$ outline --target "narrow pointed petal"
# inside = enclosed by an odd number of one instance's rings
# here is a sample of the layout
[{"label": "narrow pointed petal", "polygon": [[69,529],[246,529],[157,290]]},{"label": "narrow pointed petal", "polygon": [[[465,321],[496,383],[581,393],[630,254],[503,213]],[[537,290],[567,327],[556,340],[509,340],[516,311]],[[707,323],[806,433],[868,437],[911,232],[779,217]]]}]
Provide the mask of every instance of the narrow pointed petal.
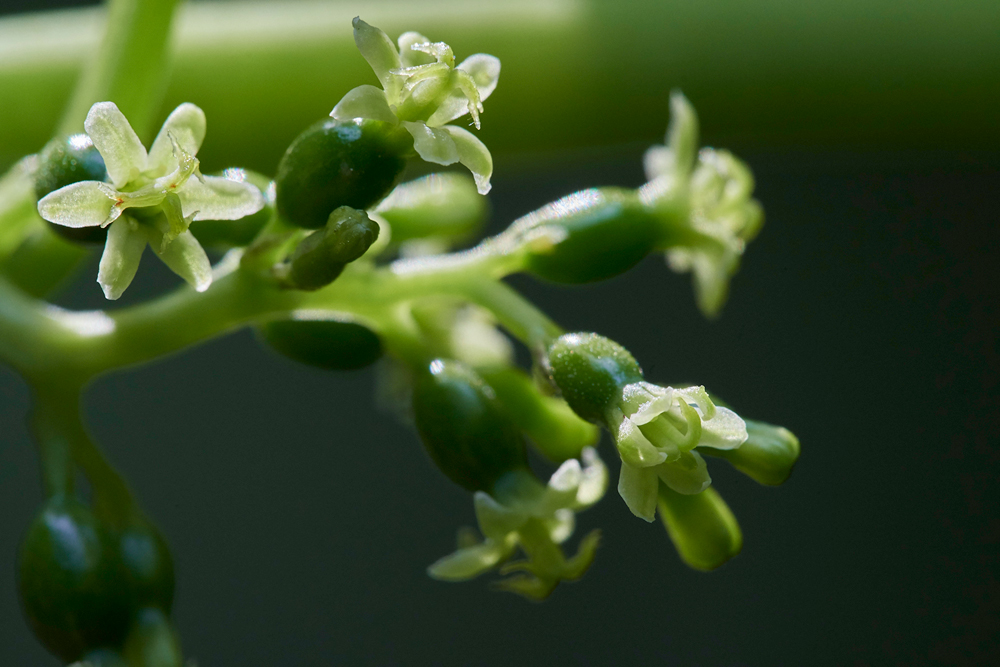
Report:
[{"label": "narrow pointed petal", "polygon": [[402,123],[414,140],[414,148],[423,160],[434,163],[444,165],[454,164],[460,160],[460,152],[450,133],[444,128],[430,128],[424,122],[415,121]]},{"label": "narrow pointed petal", "polygon": [[561,464],[559,468],[555,471],[548,482],[548,486],[553,489],[560,491],[571,491],[575,494],[582,480],[582,470],[579,461],[575,459],[569,459]]},{"label": "narrow pointed petal", "polygon": [[121,209],[115,206],[117,199],[115,190],[108,184],[95,181],[81,181],[56,190],[43,197],[38,203],[38,213],[44,219],[63,226],[77,228],[103,225],[114,221],[121,213]]},{"label": "narrow pointed petal", "polygon": [[111,102],[100,102],[92,106],[85,121],[85,130],[104,160],[108,175],[118,190],[147,168],[147,153],[135,132],[117,106]]},{"label": "narrow pointed petal", "polygon": [[399,54],[400,62],[402,67],[411,67],[429,64],[435,62],[435,57],[427,52],[412,48],[416,45],[429,44],[431,39],[417,32],[410,31],[402,34],[397,41],[399,49]]},{"label": "narrow pointed petal", "polygon": [[266,202],[263,194],[251,183],[243,181],[235,181],[221,177],[204,176],[200,179],[191,176],[177,192],[181,202],[185,216],[193,216],[193,220],[236,220],[257,212],[263,208]]},{"label": "narrow pointed petal", "polygon": [[339,101],[329,115],[338,120],[350,120],[356,118],[361,118],[377,120],[395,124],[397,119],[386,101],[384,92],[375,86],[367,85],[362,85],[351,90]]},{"label": "narrow pointed petal", "polygon": [[575,508],[583,509],[592,505],[602,498],[606,490],[608,481],[608,473],[607,468],[593,447],[585,447],[580,455],[585,465],[582,474],[582,479],[578,488],[576,499]]},{"label": "narrow pointed petal", "polygon": [[457,68],[466,72],[470,75],[478,88],[480,101],[485,101],[497,87],[501,67],[500,60],[494,56],[486,54],[475,54],[465,59]]},{"label": "narrow pointed petal", "polygon": [[690,495],[700,493],[711,485],[711,479],[704,460],[697,452],[685,452],[675,461],[667,462],[651,469],[665,484],[678,493]]},{"label": "narrow pointed petal", "polygon": [[571,536],[575,528],[575,515],[572,510],[563,508],[556,511],[551,519],[546,520],[544,523],[551,539],[554,543],[560,544]]},{"label": "narrow pointed petal", "polygon": [[192,286],[197,292],[204,292],[209,288],[212,282],[211,264],[203,248],[190,231],[185,231],[164,246],[151,235],[150,244],[154,251],[168,267]]},{"label": "narrow pointed petal", "polygon": [[667,457],[666,453],[656,448],[645,436],[637,425],[630,419],[626,417],[621,422],[615,436],[616,445],[620,456],[624,462],[636,467],[645,467],[657,465],[663,462]]},{"label": "narrow pointed petal", "polygon": [[484,543],[460,549],[451,554],[440,559],[428,567],[428,573],[433,579],[448,581],[459,581],[473,578],[493,568],[507,556],[509,552],[501,545],[488,540]]},{"label": "narrow pointed petal", "polygon": [[580,579],[590,567],[593,562],[596,555],[596,551],[600,543],[601,535],[600,530],[595,529],[586,535],[580,542],[577,553],[573,558],[569,560],[564,570],[562,579],[572,581]]},{"label": "narrow pointed petal", "polygon": [[353,21],[355,43],[362,55],[372,68],[385,89],[388,85],[390,77],[390,70],[399,68],[401,64],[396,47],[383,31],[370,25],[356,17]]},{"label": "narrow pointed petal", "polygon": [[485,492],[479,491],[474,496],[474,503],[475,511],[480,530],[487,537],[496,540],[500,540],[510,533],[521,527],[529,518],[526,514],[512,510],[500,504]]},{"label": "narrow pointed petal", "polygon": [[117,300],[133,280],[147,242],[147,236],[135,221],[126,216],[117,220],[110,226],[104,251],[99,265],[98,282],[101,286],[107,299]]},{"label": "narrow pointed petal", "polygon": [[638,517],[650,522],[654,520],[657,498],[658,479],[656,473],[652,469],[635,467],[623,462],[621,468],[618,489],[619,493],[632,513]]},{"label": "narrow pointed petal", "polygon": [[702,434],[698,444],[719,449],[737,449],[748,439],[747,426],[743,419],[730,409],[718,407],[715,411],[715,415],[710,419],[702,420]]},{"label": "narrow pointed petal", "polygon": [[171,137],[183,151],[193,156],[197,154],[206,134],[206,120],[204,112],[194,104],[184,103],[179,106],[170,114],[153,143],[149,153],[148,166],[150,170],[158,170],[164,173],[171,171],[176,167],[177,160],[174,154]]},{"label": "narrow pointed petal", "polygon": [[698,152],[699,126],[697,115],[692,105],[680,91],[673,91],[670,100],[671,116],[666,139],[674,160],[674,167],[679,174],[687,175],[693,169]]},{"label": "narrow pointed petal", "polygon": [[491,155],[488,149],[480,140],[467,130],[455,126],[447,125],[440,129],[447,131],[451,136],[457,149],[459,161],[470,170],[476,182],[478,192],[483,196],[491,190],[490,179],[493,169],[493,163]]},{"label": "narrow pointed petal", "polygon": [[709,488],[698,494],[692,495],[678,494],[662,484],[659,490],[659,506],[661,517],[670,537],[683,561],[692,568],[705,571],[715,569],[740,552],[742,545],[742,534],[737,521],[726,503],[714,489]]}]

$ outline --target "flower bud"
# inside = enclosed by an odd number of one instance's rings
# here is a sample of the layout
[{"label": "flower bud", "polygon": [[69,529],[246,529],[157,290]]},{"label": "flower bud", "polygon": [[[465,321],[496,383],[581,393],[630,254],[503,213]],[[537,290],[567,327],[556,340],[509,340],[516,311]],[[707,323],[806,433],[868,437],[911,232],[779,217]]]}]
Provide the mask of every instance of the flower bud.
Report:
[{"label": "flower bud", "polygon": [[325,224],[331,212],[342,206],[367,210],[379,203],[395,186],[405,166],[405,158],[412,150],[412,139],[406,131],[390,123],[373,120],[353,120],[343,121],[327,118],[311,126],[293,141],[279,163],[275,181],[277,210],[284,219],[297,226],[316,230]]},{"label": "flower bud", "polygon": [[705,571],[715,569],[740,552],[742,545],[742,533],[736,520],[727,505],[716,491],[710,487],[697,494],[689,495],[678,493],[662,482],[659,486],[659,508],[661,518],[682,560],[692,568]]},{"label": "flower bud", "polygon": [[[34,175],[34,187],[36,198],[41,199],[51,192],[80,181],[104,181],[107,176],[104,160],[87,134],[77,134],[64,139],[55,139],[48,144],[38,156],[38,165]],[[73,228],[49,223],[50,228],[69,240],[81,243],[96,244],[103,244],[107,236],[107,230],[100,227]]]},{"label": "flower bud", "polygon": [[617,188],[602,188],[579,192],[557,201],[516,222],[513,233],[523,236],[528,245],[526,269],[537,276],[553,282],[573,284],[597,281],[615,276],[631,268],[659,245],[663,232],[661,220],[640,201],[634,191]]},{"label": "flower bud", "polygon": [[563,397],[576,414],[591,422],[603,422],[608,407],[620,399],[623,386],[643,380],[642,370],[630,352],[616,342],[593,333],[574,333],[562,335],[548,349],[548,362],[552,380],[562,393]]},{"label": "flower bud", "polygon": [[491,491],[495,483],[508,472],[528,469],[524,443],[516,425],[507,418],[490,387],[472,370],[459,362],[439,359],[431,362],[428,369],[417,378],[413,391],[414,422],[426,449],[441,471],[453,481],[470,491]]},{"label": "flower bud", "polygon": [[253,171],[240,168],[228,168],[218,175],[233,182],[247,182],[259,189],[264,197],[265,205],[259,211],[235,220],[199,220],[190,226],[190,231],[203,246],[224,250],[236,247],[244,247],[250,244],[271,218],[275,209],[275,195],[273,183],[268,177]]},{"label": "flower bud", "polygon": [[372,364],[382,356],[382,344],[377,334],[361,324],[345,319],[338,319],[335,313],[300,311],[294,314],[292,319],[274,320],[261,325],[257,330],[259,338],[277,352],[298,362],[328,370],[356,370]]},{"label": "flower bud", "polygon": [[303,290],[315,290],[325,286],[335,280],[349,263],[361,257],[379,237],[379,226],[362,211],[343,206],[330,213],[326,227],[309,235],[298,245],[291,258],[288,279],[289,286]]},{"label": "flower bud", "polygon": [[438,173],[402,184],[395,188],[376,210],[391,225],[393,242],[399,243],[414,239],[438,239],[446,241],[460,241],[474,235],[482,226],[488,210],[487,199],[479,195],[475,182],[468,176],[458,173]]},{"label": "flower bud", "polygon": [[736,468],[761,484],[773,486],[782,484],[790,475],[793,467],[799,457],[800,445],[797,437],[785,428],[746,419],[748,438],[738,449],[724,450],[705,448],[704,453],[726,459]]}]

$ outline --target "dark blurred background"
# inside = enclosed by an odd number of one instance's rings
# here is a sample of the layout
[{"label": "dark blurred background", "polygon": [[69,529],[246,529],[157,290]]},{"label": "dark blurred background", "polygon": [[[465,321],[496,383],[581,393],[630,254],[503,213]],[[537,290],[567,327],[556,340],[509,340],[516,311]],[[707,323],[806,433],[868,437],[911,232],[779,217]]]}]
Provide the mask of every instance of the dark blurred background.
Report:
[{"label": "dark blurred background", "polygon": [[[786,425],[802,439],[803,455],[790,481],[776,489],[760,487],[716,461],[710,462],[715,483],[743,525],[744,553],[713,574],[693,572],[680,563],[662,527],[632,518],[612,486],[602,504],[580,516],[578,535],[600,526],[605,538],[593,568],[580,583],[562,586],[542,605],[488,591],[484,579],[454,585],[430,581],[423,568],[454,547],[454,528],[474,521],[469,497],[434,470],[411,431],[374,410],[372,371],[335,375],[297,366],[260,348],[250,332],[241,332],[154,364],[99,380],[86,397],[92,429],[172,543],[180,572],[175,617],[189,654],[203,665],[472,664],[881,665],[986,665],[1000,648],[1000,555],[998,327],[1000,153],[965,143],[931,147],[916,137],[906,148],[801,145],[725,136],[729,147],[751,165],[768,218],[763,233],[748,249],[722,317],[708,323],[695,310],[688,277],[673,275],[653,256],[627,275],[596,285],[566,290],[519,278],[512,281],[569,330],[596,330],[630,347],[652,380],[702,382],[747,416]],[[0,517],[0,665],[56,665],[38,646],[20,617],[13,574],[16,546],[41,498],[36,459],[26,431],[27,389],[18,376],[0,371]],[[534,158],[499,162],[492,195],[495,230],[552,198],[592,185],[640,185],[642,144]],[[174,277],[148,257],[126,298],[134,303],[174,285]],[[94,260],[58,301],[79,307],[101,307]],[[617,457],[605,441],[602,452],[617,479]],[[27,8],[28,3],[5,1],[4,12]],[[704,122],[710,143],[723,132]]]}]

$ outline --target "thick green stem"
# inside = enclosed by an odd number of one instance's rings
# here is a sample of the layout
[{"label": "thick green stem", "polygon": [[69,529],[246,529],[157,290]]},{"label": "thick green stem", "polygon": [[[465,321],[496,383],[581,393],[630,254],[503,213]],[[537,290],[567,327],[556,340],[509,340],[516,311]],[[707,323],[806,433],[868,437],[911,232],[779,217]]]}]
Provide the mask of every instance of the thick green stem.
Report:
[{"label": "thick green stem", "polygon": [[104,35],[100,47],[82,74],[62,118],[57,134],[67,135],[83,131],[83,122],[91,106],[96,102],[109,101],[115,102],[141,137],[150,132],[169,79],[168,49],[174,12],[179,0],[109,0]]}]

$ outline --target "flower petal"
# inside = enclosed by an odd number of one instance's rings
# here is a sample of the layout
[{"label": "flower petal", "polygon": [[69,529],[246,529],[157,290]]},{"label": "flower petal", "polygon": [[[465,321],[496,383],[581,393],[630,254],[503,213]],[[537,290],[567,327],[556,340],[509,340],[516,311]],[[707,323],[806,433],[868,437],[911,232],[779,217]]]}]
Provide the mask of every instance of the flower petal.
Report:
[{"label": "flower petal", "polygon": [[485,492],[479,491],[474,496],[474,504],[476,516],[481,532],[488,538],[500,540],[526,523],[529,517],[523,513],[512,510],[500,504]]},{"label": "flower petal", "polygon": [[491,190],[490,179],[493,169],[492,157],[488,149],[480,140],[467,130],[455,126],[447,125],[441,128],[450,134],[457,149],[459,161],[470,170],[476,182],[478,192],[484,196]]},{"label": "flower petal", "polygon": [[101,286],[107,299],[117,300],[133,280],[147,242],[147,235],[137,222],[126,215],[112,223],[109,229],[106,243],[100,263],[97,281]]},{"label": "flower petal", "polygon": [[712,419],[702,420],[702,434],[698,444],[719,449],[736,449],[746,441],[748,437],[747,426],[743,419],[730,409],[717,407]]},{"label": "flower petal", "polygon": [[120,189],[147,168],[147,153],[135,132],[117,106],[111,102],[100,102],[92,106],[85,121],[85,130],[104,160],[108,175],[116,187]]},{"label": "flower petal", "polygon": [[654,519],[657,500],[658,479],[654,469],[634,467],[623,461],[621,469],[618,487],[619,493],[632,513],[638,517],[650,522]]},{"label": "flower petal", "polygon": [[362,85],[351,90],[339,101],[329,115],[338,120],[350,120],[356,118],[363,118],[383,121],[395,124],[397,119],[386,101],[384,92],[375,86],[367,85]]},{"label": "flower petal", "polygon": [[697,452],[684,452],[679,459],[661,464],[652,469],[652,474],[657,475],[669,487],[678,493],[687,495],[700,493],[711,485],[711,479],[704,460]]},{"label": "flower petal", "polygon": [[551,519],[546,520],[545,524],[551,539],[554,543],[559,544],[563,542],[571,536],[575,528],[575,515],[573,511],[569,509],[563,508],[556,511]]},{"label": "flower petal", "polygon": [[667,460],[667,454],[656,447],[648,440],[637,425],[628,418],[623,418],[615,435],[616,444],[619,454],[623,461],[636,467],[647,467],[657,465]]},{"label": "flower petal", "polygon": [[582,479],[578,488],[575,505],[576,509],[583,509],[592,505],[602,498],[607,488],[608,472],[606,467],[593,447],[585,447],[580,454],[585,466],[582,472]]},{"label": "flower petal", "polygon": [[432,63],[436,61],[435,57],[431,54],[421,49],[412,49],[416,45],[430,44],[430,39],[420,33],[411,31],[401,34],[397,41],[400,61],[402,67],[413,67]]},{"label": "flower petal", "polygon": [[459,161],[459,151],[450,133],[444,128],[432,128],[419,121],[407,122],[403,121],[403,125],[407,129],[414,139],[414,148],[421,158],[428,162],[444,165],[449,165]]},{"label": "flower petal", "polygon": [[114,221],[121,213],[121,208],[115,206],[116,192],[109,184],[93,181],[80,181],[51,192],[38,202],[38,214],[47,221],[64,226],[77,228],[104,225]]},{"label": "flower petal", "polygon": [[181,149],[192,156],[196,155],[204,139],[206,132],[206,120],[204,112],[194,104],[184,102],[172,112],[165,122],[150,149],[147,169],[159,173],[166,173],[176,168],[177,162],[170,137],[174,140]]},{"label": "flower petal", "polygon": [[501,66],[500,60],[494,56],[486,54],[475,54],[465,59],[456,69],[461,69],[470,75],[478,88],[480,101],[485,101],[497,87]]},{"label": "flower petal", "polygon": [[212,282],[212,272],[210,262],[203,248],[190,231],[183,232],[163,247],[162,243],[155,236],[159,233],[154,231],[150,233],[150,244],[154,251],[169,268],[187,282],[198,292],[204,292],[209,288]]},{"label": "flower petal", "polygon": [[440,559],[428,567],[428,575],[435,579],[449,581],[459,581],[473,578],[491,569],[508,556],[510,551],[505,545],[496,543],[488,539],[484,543],[460,549],[451,554]]},{"label": "flower petal", "polygon": [[401,64],[399,56],[395,46],[385,32],[364,22],[359,17],[353,18],[354,39],[357,46],[362,55],[372,68],[384,88],[388,86],[390,79],[390,70],[399,68]]},{"label": "flower petal", "polygon": [[193,220],[236,220],[255,213],[263,208],[266,202],[260,190],[250,183],[243,181],[235,181],[221,177],[204,176],[201,180],[195,177],[189,178],[177,192],[182,204],[185,217],[194,215]]},{"label": "flower petal", "polygon": [[575,459],[569,459],[561,464],[559,468],[552,475],[548,483],[549,488],[559,491],[571,491],[575,494],[582,479],[582,471],[579,461]]}]

